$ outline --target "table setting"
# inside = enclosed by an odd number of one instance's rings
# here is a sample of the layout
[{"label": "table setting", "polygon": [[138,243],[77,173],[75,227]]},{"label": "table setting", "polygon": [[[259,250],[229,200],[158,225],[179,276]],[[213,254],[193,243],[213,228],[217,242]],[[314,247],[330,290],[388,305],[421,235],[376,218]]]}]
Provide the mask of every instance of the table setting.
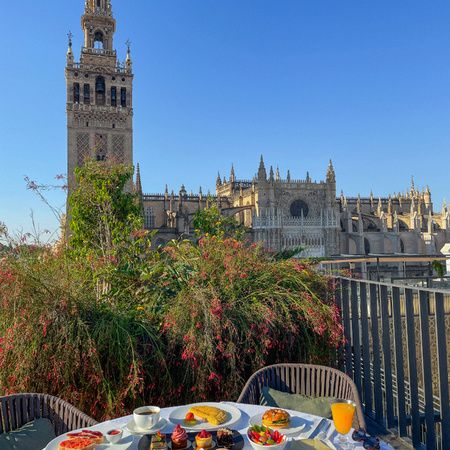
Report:
[{"label": "table setting", "polygon": [[332,420],[326,418],[291,410],[231,402],[208,402],[164,408],[149,406],[138,408],[131,415],[100,423],[88,429],[77,430],[58,437],[49,443],[44,450],[286,450],[321,449],[345,450],[350,449],[387,450],[392,449],[389,445],[375,438],[369,436],[362,430],[355,430],[351,428],[354,412],[354,403],[344,400],[338,400],[331,405]]}]

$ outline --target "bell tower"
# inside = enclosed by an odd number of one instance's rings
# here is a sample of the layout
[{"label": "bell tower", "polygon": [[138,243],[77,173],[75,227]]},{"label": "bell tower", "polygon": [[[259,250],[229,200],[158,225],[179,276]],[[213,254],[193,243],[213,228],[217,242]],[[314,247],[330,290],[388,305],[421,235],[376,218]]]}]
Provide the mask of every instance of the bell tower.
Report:
[{"label": "bell tower", "polygon": [[116,25],[110,0],[86,0],[84,13],[81,19],[81,25],[84,35],[79,62],[75,61],[72,46],[72,34],[69,33],[66,70],[67,100],[66,104],[68,137],[68,184],[69,194],[73,191],[75,182],[74,175],[75,168],[83,165],[84,161],[89,158],[101,161],[108,159],[118,163],[133,164],[133,118],[132,97],[133,79],[130,43],[127,41],[127,54],[124,62],[119,61],[114,45],[114,36]]}]

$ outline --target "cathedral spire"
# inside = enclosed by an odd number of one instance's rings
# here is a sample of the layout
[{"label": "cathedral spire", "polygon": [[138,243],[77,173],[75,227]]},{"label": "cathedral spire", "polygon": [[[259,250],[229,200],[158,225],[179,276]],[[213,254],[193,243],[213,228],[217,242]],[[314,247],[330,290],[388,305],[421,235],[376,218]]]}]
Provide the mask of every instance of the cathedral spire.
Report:
[{"label": "cathedral spire", "polygon": [[110,0],[85,0],[85,14],[91,14],[103,16],[112,17],[112,8]]},{"label": "cathedral spire", "polygon": [[73,36],[72,32],[69,31],[68,35],[68,48],[66,56],[67,56],[67,63],[68,65],[72,65],[74,61],[74,57],[72,47],[72,40]]},{"label": "cathedral spire", "polygon": [[276,169],[276,173],[275,177],[276,181],[279,181],[281,177],[280,174],[279,168],[278,165]]},{"label": "cathedral spire", "polygon": [[274,173],[273,166],[270,166],[270,172],[269,179],[270,181],[274,181]]},{"label": "cathedral spire", "polygon": [[221,175],[220,177],[220,173],[219,171],[217,176],[216,183],[216,187],[220,186],[222,184]]},{"label": "cathedral spire", "polygon": [[142,195],[142,184],[141,180],[140,167],[139,163],[137,163],[136,170],[136,176],[135,189],[138,194]]},{"label": "cathedral spire", "polygon": [[261,180],[266,180],[267,178],[267,174],[264,163],[263,156],[261,155],[259,167],[258,172],[258,179]]},{"label": "cathedral spire", "polygon": [[232,164],[230,174],[230,182],[234,183],[236,179],[235,175],[234,164]]},{"label": "cathedral spire", "polygon": [[327,171],[326,181],[329,183],[335,183],[336,181],[335,173],[332,161],[330,158],[329,165]]}]

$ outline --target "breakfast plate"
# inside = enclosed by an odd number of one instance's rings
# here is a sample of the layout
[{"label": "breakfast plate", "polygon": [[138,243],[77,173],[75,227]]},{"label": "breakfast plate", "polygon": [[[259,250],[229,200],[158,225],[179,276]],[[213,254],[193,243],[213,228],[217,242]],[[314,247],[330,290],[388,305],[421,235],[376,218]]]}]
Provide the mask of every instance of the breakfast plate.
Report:
[{"label": "breakfast plate", "polygon": [[[281,434],[290,435],[300,433],[304,431],[309,422],[304,417],[296,416],[291,413],[289,426],[285,428],[277,428]],[[262,419],[264,412],[253,416],[249,420],[249,428],[253,425],[262,425]]]},{"label": "breakfast plate", "polygon": [[[180,425],[188,431],[198,431],[205,430],[210,431],[225,427],[229,427],[239,421],[241,417],[241,411],[237,408],[231,405],[223,403],[207,402],[209,403],[198,403],[182,406],[175,409],[169,414],[169,421],[175,425]],[[199,419],[196,415],[196,425],[187,425],[185,422],[186,415],[192,406],[211,406],[220,409],[226,413],[226,421],[219,425],[211,424],[204,420]]]},{"label": "breakfast plate", "polygon": [[143,429],[137,426],[133,418],[132,420],[131,420],[126,424],[125,429],[129,432],[134,435],[137,435],[152,434],[163,429],[167,424],[167,420],[164,418],[160,418],[159,422],[154,426],[151,428],[147,429]]},{"label": "breakfast plate", "polygon": [[[123,437],[118,443],[114,444],[110,444],[106,442],[102,444],[96,444],[95,447],[96,450],[125,450],[129,449],[133,442],[133,436],[126,431],[125,430]],[[117,428],[117,425],[114,425],[110,422],[105,422],[88,428],[84,428],[73,432],[80,431],[84,429],[102,432],[104,435],[113,428]],[[58,450],[59,444],[67,439],[66,435],[61,435],[53,440],[46,446],[45,450]]]}]

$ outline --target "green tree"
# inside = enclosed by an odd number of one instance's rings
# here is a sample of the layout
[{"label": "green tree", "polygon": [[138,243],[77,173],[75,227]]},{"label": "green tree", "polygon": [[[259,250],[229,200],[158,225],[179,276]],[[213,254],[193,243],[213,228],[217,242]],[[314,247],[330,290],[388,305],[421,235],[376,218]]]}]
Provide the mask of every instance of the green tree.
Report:
[{"label": "green tree", "polygon": [[246,232],[246,228],[238,223],[234,217],[229,217],[222,215],[216,203],[213,205],[197,212],[194,217],[193,222],[196,235],[200,237],[205,235],[214,236],[221,238],[227,237],[231,237],[242,240]]},{"label": "green tree", "polygon": [[136,194],[127,191],[126,187],[131,181],[133,174],[133,167],[125,165],[93,161],[86,161],[85,166],[75,169],[77,188],[70,196],[69,200],[70,210],[70,246],[72,250],[81,255],[85,256],[93,253],[105,256],[118,256],[117,252],[133,239],[137,231],[143,229],[143,220],[140,206]]}]

